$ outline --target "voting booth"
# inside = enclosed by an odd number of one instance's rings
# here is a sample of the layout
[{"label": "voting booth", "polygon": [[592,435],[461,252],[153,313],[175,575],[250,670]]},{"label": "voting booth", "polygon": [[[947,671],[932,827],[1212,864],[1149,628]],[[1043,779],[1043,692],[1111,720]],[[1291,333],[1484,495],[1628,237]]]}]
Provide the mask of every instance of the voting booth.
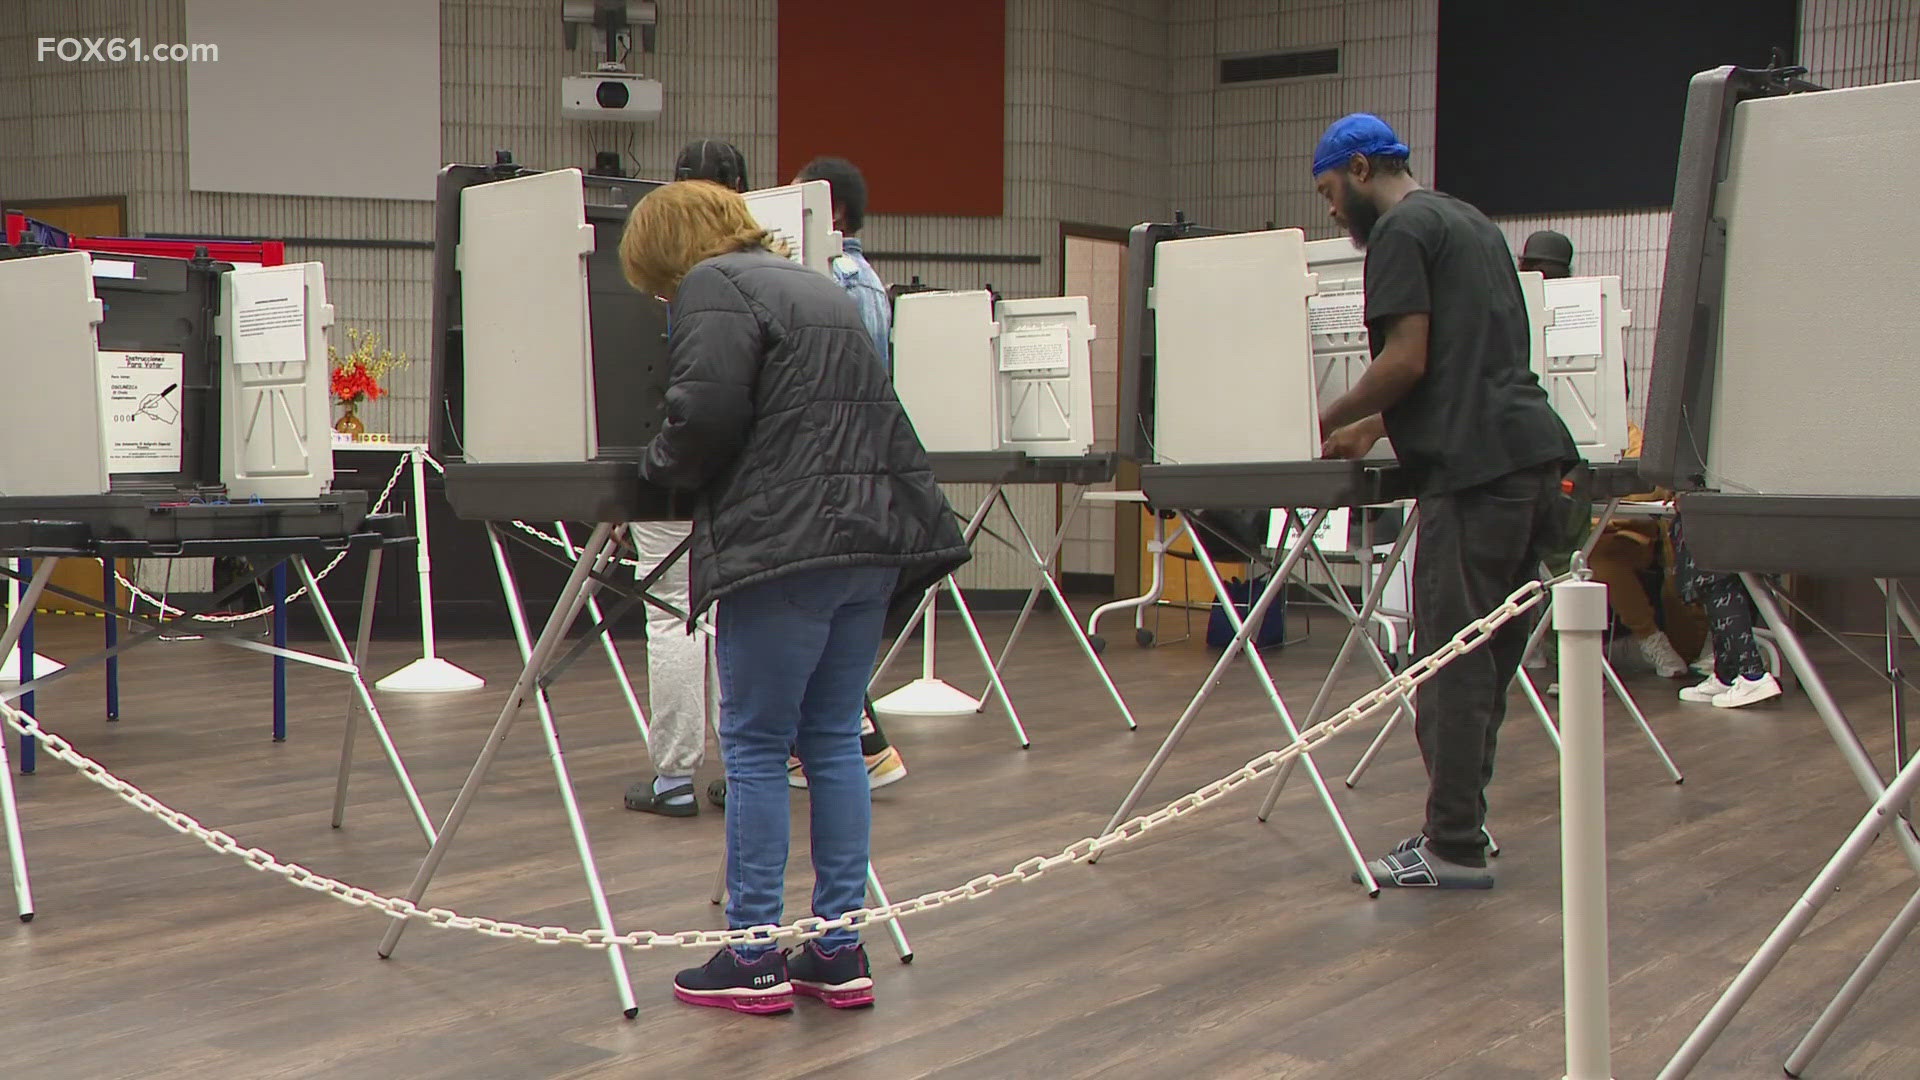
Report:
[{"label": "voting booth", "polygon": [[[1863,817],[1659,1075],[1678,1080],[1691,1072],[1880,836],[1920,876],[1920,842],[1908,813],[1920,786],[1920,761],[1908,736],[1902,691],[1905,641],[1920,635],[1920,616],[1900,579],[1920,575],[1920,478],[1912,465],[1920,456],[1920,384],[1913,376],[1916,341],[1920,341],[1920,216],[1909,212],[1914,184],[1910,162],[1920,159],[1920,80],[1827,91],[1803,82],[1804,71],[1722,68],[1696,75],[1689,85],[1640,468],[1649,480],[1675,487],[1685,540],[1703,568],[1738,574],[1868,803]],[[1774,574],[1867,577],[1886,596],[1885,678],[1892,687],[1893,767],[1873,761],[1800,638]],[[1917,889],[1783,1064],[1788,1076],[1800,1076],[1892,958],[1899,955],[1920,919]]]},{"label": "voting booth", "polygon": [[1317,292],[1308,300],[1309,324],[1313,344],[1317,394],[1322,402],[1331,402],[1351,388],[1371,361],[1368,336],[1364,316],[1364,251],[1344,236],[1307,242],[1308,268],[1317,280]]},{"label": "voting booth", "polygon": [[222,396],[222,476],[230,498],[314,498],[331,489],[333,475],[327,330],[334,320],[334,307],[327,302],[323,267],[317,262],[232,271],[221,276],[222,300],[219,334],[225,390]]},{"label": "voting booth", "polygon": [[744,198],[756,221],[786,248],[788,257],[797,263],[822,273],[828,273],[833,260],[842,254],[841,237],[833,228],[830,184],[822,179],[787,186],[746,192]]},{"label": "voting booth", "polygon": [[[1274,558],[1254,549],[1242,554],[1273,567],[1249,612],[1222,605],[1235,636],[1110,821],[1109,831],[1127,819],[1235,659],[1244,654],[1264,689],[1287,739],[1296,740],[1300,729],[1250,636],[1297,571],[1312,564],[1333,573],[1313,540],[1333,510],[1391,503],[1403,495],[1394,463],[1320,460],[1320,358],[1328,352],[1324,308],[1319,336],[1314,325],[1320,283],[1309,267],[1309,246],[1299,228],[1232,234],[1181,223],[1138,226],[1131,233],[1130,326],[1144,329],[1123,361],[1123,387],[1135,386],[1141,490],[1156,514],[1171,514],[1184,532],[1200,537],[1209,513],[1259,514],[1278,509],[1296,526]],[[1327,707],[1342,664],[1357,651],[1387,678],[1391,673],[1368,631],[1387,579],[1383,573],[1358,606],[1338,587],[1318,593],[1349,625],[1340,660],[1302,722],[1310,727]],[[1369,895],[1379,891],[1313,756],[1300,757],[1339,844]],[[1217,596],[1230,596],[1208,544],[1195,543],[1197,561]],[[1397,563],[1412,533],[1404,529],[1389,557]],[[1349,266],[1337,292],[1353,293],[1355,275]],[[1234,530],[1211,530],[1210,534],[1230,543]],[[1365,340],[1340,342],[1348,352]]]},{"label": "voting booth", "polygon": [[[363,605],[356,649],[349,647],[319,587],[312,560],[358,550],[367,554],[366,595],[371,595],[385,548],[413,542],[404,517],[370,514],[365,492],[332,493],[325,329],[332,319],[318,264],[240,272],[213,259],[56,250],[25,244],[0,248],[0,320],[12,347],[0,352],[0,376],[14,391],[14,420],[0,429],[0,572],[24,587],[0,638],[0,656],[19,655],[19,682],[0,694],[32,711],[36,691],[101,661],[106,665],[107,719],[117,721],[118,658],[162,638],[175,626],[193,625],[195,638],[253,650],[263,648],[245,627],[195,620],[270,577],[283,599],[290,570],[314,609],[326,640],[325,655],[287,648],[284,617],[275,619],[273,738],[285,739],[285,662],[302,662],[347,675],[352,688],[331,824],[342,825],[359,713],[364,713],[418,827],[431,839],[433,829],[361,673],[374,605]],[[114,579],[118,560],[233,558],[250,568],[193,610],[173,609],[174,620],[120,608]],[[103,649],[48,673],[33,671],[33,612],[49,594],[105,616]],[[99,599],[52,585],[54,570],[67,559],[99,560],[103,584]],[[0,801],[22,918],[33,914],[15,809],[10,797]],[[34,741],[23,737],[20,768],[34,771]]]},{"label": "voting booth", "polygon": [[1533,367],[1585,460],[1593,464],[1620,460],[1627,453],[1628,423],[1624,335],[1631,313],[1624,307],[1621,280],[1616,276],[1549,279],[1541,283],[1541,298],[1546,314]]},{"label": "voting booth", "polygon": [[[975,483],[988,487],[962,532],[970,544],[983,532],[987,516],[997,505],[1011,522],[1013,536],[990,533],[1032,564],[1037,578],[997,659],[988,649],[959,586],[951,577],[929,589],[875,672],[872,683],[876,688],[918,627],[924,625],[921,676],[875,701],[875,709],[900,716],[953,716],[977,712],[998,695],[1022,749],[1031,743],[999,675],[1044,590],[1067,617],[1070,632],[1130,728],[1136,723],[1059,586],[1056,559],[1086,494],[1084,487],[1113,479],[1114,455],[1096,453],[1089,344],[1096,334],[1085,296],[997,300],[986,290],[944,292],[910,287],[895,294],[893,330],[894,388],[926,449],[936,478],[944,484]],[[953,687],[935,675],[934,602],[943,589],[951,596],[976,653],[989,672],[989,686],[977,698]],[[1062,484],[1075,489],[1048,538],[1023,523],[1004,490],[1013,484]]]},{"label": "voting booth", "polygon": [[1092,453],[1094,441],[1089,345],[1095,334],[1085,296],[994,301],[987,291],[907,293],[896,300],[893,337],[895,389],[930,454],[1013,452],[1036,458],[1082,458]]}]

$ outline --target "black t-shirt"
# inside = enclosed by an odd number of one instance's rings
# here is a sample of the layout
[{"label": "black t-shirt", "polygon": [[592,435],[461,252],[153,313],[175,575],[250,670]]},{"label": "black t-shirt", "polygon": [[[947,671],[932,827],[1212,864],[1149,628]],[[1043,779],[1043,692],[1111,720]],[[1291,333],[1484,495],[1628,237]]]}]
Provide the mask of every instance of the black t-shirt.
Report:
[{"label": "black t-shirt", "polygon": [[1501,231],[1474,207],[1450,196],[1424,189],[1411,193],[1378,220],[1370,235],[1365,262],[1365,313],[1373,355],[1377,357],[1387,341],[1387,321],[1394,316],[1426,313],[1430,318],[1426,374],[1407,396],[1382,414],[1388,436],[1421,495],[1437,495],[1475,487],[1521,469],[1577,460],[1576,446],[1530,366],[1530,326],[1514,263]]}]

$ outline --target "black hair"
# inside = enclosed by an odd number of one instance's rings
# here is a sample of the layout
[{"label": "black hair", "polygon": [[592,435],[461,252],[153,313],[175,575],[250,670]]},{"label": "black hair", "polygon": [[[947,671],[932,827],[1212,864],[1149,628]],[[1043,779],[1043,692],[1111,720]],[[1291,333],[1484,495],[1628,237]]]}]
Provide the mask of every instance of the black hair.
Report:
[{"label": "black hair", "polygon": [[708,180],[741,193],[748,190],[747,167],[743,154],[733,144],[719,140],[699,139],[685,144],[674,166],[673,180]]},{"label": "black hair", "polygon": [[819,157],[808,163],[798,174],[799,180],[823,180],[829,183],[832,202],[843,210],[844,230],[849,235],[857,234],[863,228],[868,199],[867,187],[862,172],[848,160],[836,157]]},{"label": "black hair", "polygon": [[1388,175],[1403,175],[1410,174],[1409,157],[1381,155],[1366,155],[1371,174]]}]

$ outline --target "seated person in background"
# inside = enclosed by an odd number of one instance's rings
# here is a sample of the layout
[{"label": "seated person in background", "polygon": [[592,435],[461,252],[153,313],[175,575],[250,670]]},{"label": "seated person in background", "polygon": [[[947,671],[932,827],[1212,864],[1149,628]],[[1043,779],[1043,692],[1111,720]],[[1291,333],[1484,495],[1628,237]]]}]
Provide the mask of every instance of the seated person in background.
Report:
[{"label": "seated person in background", "polygon": [[[1688,673],[1690,667],[1683,656],[1693,655],[1705,638],[1705,619],[1698,608],[1682,601],[1673,571],[1674,560],[1669,553],[1662,561],[1668,570],[1662,576],[1661,598],[1666,628],[1663,632],[1641,575],[1651,568],[1669,545],[1663,523],[1653,520],[1615,520],[1606,526],[1587,560],[1594,579],[1608,586],[1610,606],[1638,643],[1641,654],[1662,678],[1676,678]],[[1637,425],[1629,425],[1627,458],[1638,458],[1643,435]],[[1657,488],[1652,492],[1627,497],[1624,502],[1666,502],[1672,494]]]},{"label": "seated person in background", "polygon": [[1714,658],[1713,672],[1699,685],[1680,690],[1681,701],[1709,703],[1719,708],[1739,708],[1780,696],[1783,691],[1775,676],[1769,672],[1755,641],[1753,602],[1739,576],[1700,570],[1684,540],[1682,521],[1676,516],[1672,530],[1676,556],[1674,573],[1681,597],[1706,607]]},{"label": "seated person in background", "polygon": [[[813,915],[832,921],[866,904],[871,793],[861,756],[859,716],[890,604],[896,596],[913,597],[969,560],[969,548],[854,304],[836,284],[778,254],[740,196],[712,182],[675,182],[648,193],[632,210],[619,247],[625,277],[637,290],[668,299],[671,323],[665,421],[644,455],[641,472],[650,483],[694,494],[689,618],[715,606],[722,756],[726,765],[726,920],[735,930],[781,924],[791,831],[786,759],[796,747],[809,775]],[[873,1004],[873,983],[857,930],[839,929],[805,945],[790,959],[767,938],[732,946],[675,977],[675,995],[684,1002],[757,1014],[787,1013],[797,992],[841,1009]]]}]

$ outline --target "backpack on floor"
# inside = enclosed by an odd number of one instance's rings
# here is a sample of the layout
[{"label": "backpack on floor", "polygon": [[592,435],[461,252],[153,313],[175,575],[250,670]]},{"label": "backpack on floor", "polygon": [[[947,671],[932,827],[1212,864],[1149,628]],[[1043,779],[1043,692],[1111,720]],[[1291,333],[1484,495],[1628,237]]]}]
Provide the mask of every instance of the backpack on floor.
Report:
[{"label": "backpack on floor", "polygon": [[[1285,612],[1284,597],[1276,597],[1250,639],[1252,643],[1258,649],[1281,647],[1285,641]],[[1236,577],[1225,582],[1226,592],[1242,622],[1248,617],[1255,602],[1266,587],[1267,579],[1259,578],[1249,583]],[[1234,632],[1220,600],[1216,599],[1212,606],[1207,626],[1206,640],[1209,647],[1224,648],[1233,640]]]}]

